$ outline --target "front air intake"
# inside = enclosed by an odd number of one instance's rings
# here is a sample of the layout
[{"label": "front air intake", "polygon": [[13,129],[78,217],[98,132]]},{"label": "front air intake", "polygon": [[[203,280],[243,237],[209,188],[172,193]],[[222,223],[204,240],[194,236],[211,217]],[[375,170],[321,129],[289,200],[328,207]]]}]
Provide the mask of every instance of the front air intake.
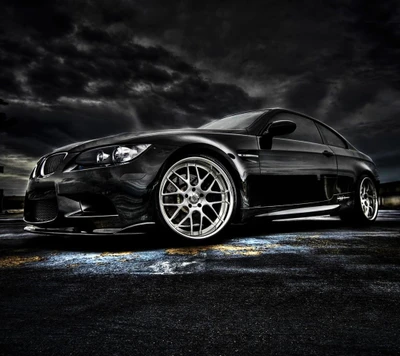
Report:
[{"label": "front air intake", "polygon": [[42,200],[34,201],[33,204],[33,212],[34,220],[37,222],[41,222],[50,221],[56,218],[58,211],[57,203],[56,199],[50,199],[48,200]]},{"label": "front air intake", "polygon": [[54,198],[39,200],[31,200],[27,198],[25,200],[24,217],[27,222],[37,223],[48,222],[52,221],[57,217],[58,213],[58,207],[57,200],[54,196]]},{"label": "front air intake", "polygon": [[41,169],[41,174],[42,176],[46,176],[55,172],[59,166],[66,156],[66,153],[58,153],[60,154],[55,154],[50,156],[43,161]]}]

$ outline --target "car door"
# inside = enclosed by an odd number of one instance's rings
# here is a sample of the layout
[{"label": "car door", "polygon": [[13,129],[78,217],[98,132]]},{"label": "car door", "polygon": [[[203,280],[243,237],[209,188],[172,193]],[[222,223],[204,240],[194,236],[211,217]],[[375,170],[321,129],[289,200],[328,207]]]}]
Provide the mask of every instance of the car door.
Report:
[{"label": "car door", "polygon": [[350,149],[346,141],[331,129],[324,125],[317,123],[317,126],[323,137],[326,144],[332,149],[335,154],[337,159],[338,169],[337,193],[341,195],[343,200],[346,199],[346,195],[354,190],[357,177],[354,169],[355,161],[358,161],[360,158],[359,154],[354,150]]},{"label": "car door", "polygon": [[281,112],[272,117],[268,122],[271,123],[280,120],[290,120],[296,124],[295,131],[287,135],[265,138],[265,135],[260,137],[260,169],[262,185],[259,196],[261,205],[266,206],[295,205],[325,202],[332,198],[337,177],[337,164],[335,155],[332,149],[324,143],[314,121],[308,118],[293,113]]}]

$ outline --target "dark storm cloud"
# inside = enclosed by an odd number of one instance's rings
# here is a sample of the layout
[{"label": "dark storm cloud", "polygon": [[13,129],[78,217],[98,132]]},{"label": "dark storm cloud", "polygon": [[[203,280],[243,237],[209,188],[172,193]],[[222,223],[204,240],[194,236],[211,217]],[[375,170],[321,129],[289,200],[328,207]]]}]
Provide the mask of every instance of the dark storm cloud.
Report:
[{"label": "dark storm cloud", "polygon": [[62,96],[80,96],[84,95],[87,81],[84,73],[81,73],[72,66],[61,62],[52,56],[46,56],[37,64],[35,63],[33,68],[27,71],[28,84],[34,95],[37,97],[45,99],[56,99]]},{"label": "dark storm cloud", "polygon": [[[132,126],[131,121],[127,118],[119,118],[109,109],[90,106],[77,108],[72,102],[68,105],[64,105],[60,104],[55,107],[37,106],[34,105],[30,107],[21,106],[14,111],[18,117],[18,124],[9,128],[4,136],[2,143],[7,145],[7,148],[16,153],[23,153],[32,158],[39,157],[45,153],[50,152],[57,147],[81,140],[89,139],[93,131],[100,135],[106,135],[119,132]],[[107,124],[110,120],[114,121],[112,132]],[[54,112],[57,112],[57,116],[54,116]],[[31,112],[35,113],[34,117]],[[40,126],[40,130],[36,129]],[[74,117],[73,121],[70,120]]]},{"label": "dark storm cloud", "polygon": [[[219,115],[240,106],[249,108],[259,106],[259,101],[251,98],[241,89],[234,85],[216,84],[205,79],[199,70],[160,46],[143,46],[131,41],[121,40],[121,36],[112,36],[103,30],[77,25],[77,36],[65,38],[62,42],[55,40],[39,43],[36,47],[36,52],[32,53],[31,62],[21,68],[23,80],[17,82],[14,74],[10,73],[7,83],[15,85],[12,91],[5,87],[0,88],[0,92],[4,97],[24,91],[26,100],[40,100],[52,104],[51,109],[53,113],[58,106],[54,104],[61,98],[70,97],[74,98],[104,100],[122,100],[131,99],[144,115],[149,110],[143,109],[144,104],[168,110],[168,106],[183,111],[187,111],[188,117],[183,121],[191,123],[190,114],[200,110],[193,109],[201,104],[204,110],[200,112],[202,118],[212,115]],[[3,48],[4,57],[14,56],[13,65],[16,65],[21,54],[16,51],[15,45]],[[143,121],[157,121],[157,116],[142,116]],[[207,101],[211,102],[209,108],[203,104]],[[149,98],[156,98],[153,104]],[[205,95],[199,99],[198,95]],[[32,44],[36,39],[31,39]]]},{"label": "dark storm cloud", "polygon": [[33,59],[39,59],[39,54],[36,46],[26,39],[20,39],[0,38],[0,47],[2,50],[0,53],[0,64],[2,69],[12,69],[27,65],[32,62]]},{"label": "dark storm cloud", "polygon": [[1,91],[5,94],[6,93],[10,93],[18,95],[21,91],[20,85],[18,83],[13,72],[4,72],[0,74]]},{"label": "dark storm cloud", "polygon": [[104,31],[91,28],[88,26],[83,25],[77,33],[77,37],[85,41],[89,42],[106,43],[110,43],[111,41],[111,37],[108,33]]},{"label": "dark storm cloud", "polygon": [[337,100],[341,110],[345,112],[355,112],[366,104],[374,101],[377,95],[382,88],[382,83],[370,83],[373,85],[365,85],[365,83],[352,79],[348,80],[343,82],[343,87],[339,92]]},{"label": "dark storm cloud", "polygon": [[35,159],[59,146],[78,141],[125,131],[170,127],[197,126],[209,118],[245,108],[259,107],[260,101],[251,97],[236,85],[218,84],[204,78],[201,72],[170,51],[160,46],[145,46],[136,43],[131,39],[85,25],[76,24],[76,33],[63,38],[40,41],[35,38],[25,38],[22,44],[8,40],[7,45],[2,48],[2,58],[11,58],[10,65],[13,70],[7,73],[7,79],[0,88],[0,95],[11,99],[11,104],[7,109],[7,114],[17,116],[17,126],[6,125],[10,120],[3,120],[2,131],[2,144],[7,151]]},{"label": "dark storm cloud", "polygon": [[400,152],[398,140],[400,107],[398,100],[400,88],[399,4],[395,1],[361,1],[345,0],[320,2],[281,0],[234,2],[204,0],[200,2],[189,1],[169,2],[156,0],[72,1],[7,1],[3,2],[0,15],[0,97],[11,105],[0,107],[3,113],[0,131],[3,152],[24,156],[32,160],[54,148],[75,141],[124,131],[199,125],[210,118],[261,106],[285,106],[314,115],[340,130],[381,164],[388,177],[399,168],[398,156],[385,154],[386,150]]},{"label": "dark storm cloud", "polygon": [[327,94],[329,90],[329,83],[311,75],[303,78],[297,83],[292,86],[288,89],[286,99],[289,104],[290,102],[290,107],[310,114],[311,115],[315,113],[316,109],[315,103],[320,102]]},{"label": "dark storm cloud", "polygon": [[[367,41],[372,44],[367,57],[371,64],[386,70],[390,68],[400,70],[400,32],[398,24],[399,22],[399,4],[395,1],[386,1],[384,2],[375,0],[366,2],[358,0],[351,4],[350,9],[357,14],[356,20],[353,24],[353,29],[362,36],[363,40]],[[398,81],[398,75],[394,80]]]},{"label": "dark storm cloud", "polygon": [[28,35],[40,39],[44,39],[55,38],[65,36],[73,30],[73,20],[68,8],[68,2],[64,2],[51,0],[3,0],[2,5],[1,26],[8,34],[22,38]]}]

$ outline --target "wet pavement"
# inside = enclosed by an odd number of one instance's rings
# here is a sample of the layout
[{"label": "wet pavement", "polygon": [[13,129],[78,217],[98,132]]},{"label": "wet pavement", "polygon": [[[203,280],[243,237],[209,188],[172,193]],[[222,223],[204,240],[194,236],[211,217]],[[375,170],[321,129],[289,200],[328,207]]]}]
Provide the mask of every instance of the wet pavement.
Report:
[{"label": "wet pavement", "polygon": [[382,211],[374,225],[366,227],[349,226],[332,217],[311,218],[269,222],[259,219],[248,226],[235,227],[229,231],[229,237],[212,244],[186,245],[166,240],[154,230],[146,234],[133,236],[67,237],[34,235],[23,231],[24,224],[15,218],[0,218],[0,355],[40,354],[75,355],[79,354],[182,355],[282,354],[327,355],[386,355],[400,354],[400,211]]}]

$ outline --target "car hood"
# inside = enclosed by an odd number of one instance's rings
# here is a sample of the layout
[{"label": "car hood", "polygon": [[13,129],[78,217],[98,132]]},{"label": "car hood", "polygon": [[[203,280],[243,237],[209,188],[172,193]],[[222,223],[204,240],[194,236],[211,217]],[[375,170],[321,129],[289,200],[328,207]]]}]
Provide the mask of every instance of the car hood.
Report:
[{"label": "car hood", "polygon": [[240,130],[215,130],[193,129],[174,129],[170,130],[145,131],[133,133],[124,133],[76,143],[61,147],[55,150],[53,153],[60,152],[80,152],[85,150],[102,146],[130,143],[152,143],[152,140],[162,138],[166,138],[169,136],[173,136],[185,134],[188,135],[200,135],[209,134],[213,135],[220,134],[238,134],[245,133]]}]

